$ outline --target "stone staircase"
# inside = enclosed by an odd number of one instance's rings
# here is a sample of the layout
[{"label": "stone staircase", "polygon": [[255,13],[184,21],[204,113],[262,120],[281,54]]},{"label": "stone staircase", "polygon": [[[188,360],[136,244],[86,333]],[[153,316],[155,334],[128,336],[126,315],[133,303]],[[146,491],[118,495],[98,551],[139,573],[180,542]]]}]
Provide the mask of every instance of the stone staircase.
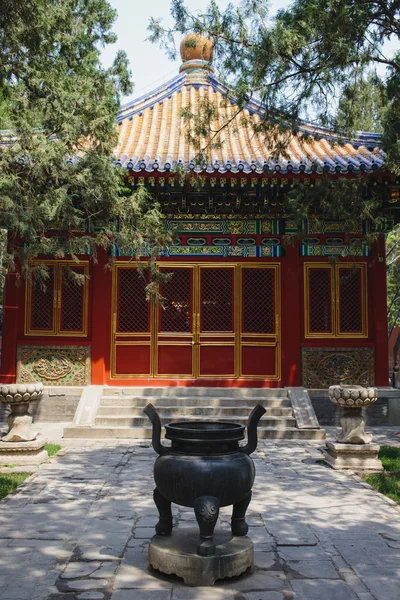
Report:
[{"label": "stone staircase", "polygon": [[289,389],[223,388],[190,387],[146,388],[129,388],[88,386],[97,389],[87,393],[86,400],[83,394],[72,426],[64,429],[64,438],[86,438],[105,439],[128,438],[150,438],[152,430],[150,421],[143,413],[144,408],[150,401],[156,408],[163,424],[176,420],[205,420],[216,419],[246,424],[249,413],[257,403],[261,403],[267,411],[258,425],[258,434],[260,438],[286,439],[323,439],[326,434],[315,419],[310,421],[310,409],[315,418],[310,400],[306,407],[307,415],[302,406],[293,406],[293,395]]}]

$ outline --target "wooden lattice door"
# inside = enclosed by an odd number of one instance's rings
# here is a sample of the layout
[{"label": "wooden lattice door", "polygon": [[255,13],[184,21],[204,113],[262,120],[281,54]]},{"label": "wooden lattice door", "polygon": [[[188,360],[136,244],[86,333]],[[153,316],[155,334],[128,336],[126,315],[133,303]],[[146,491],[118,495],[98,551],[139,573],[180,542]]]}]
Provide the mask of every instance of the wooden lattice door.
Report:
[{"label": "wooden lattice door", "polygon": [[235,288],[236,270],[235,265],[213,267],[215,266],[199,266],[198,288],[197,324],[198,356],[197,367],[198,376],[208,378],[235,377],[237,372],[236,340],[237,326],[237,304],[235,296]]},{"label": "wooden lattice door", "polygon": [[280,324],[279,265],[242,265],[240,269],[240,292],[241,308],[240,313],[239,376],[246,378],[257,378],[273,380],[280,378]]},{"label": "wooden lattice door", "polygon": [[112,376],[124,378],[150,376],[152,372],[152,306],[146,298],[146,288],[148,281],[148,276],[143,274],[133,265],[118,265],[114,271],[113,300],[113,333],[112,356]]},{"label": "wooden lattice door", "polygon": [[156,375],[160,377],[193,377],[195,352],[194,344],[195,322],[196,318],[194,312],[194,279],[195,267],[190,265],[177,267],[162,267],[159,271],[169,273],[173,276],[159,286],[162,299],[157,311],[156,338],[156,356],[155,360],[156,370]]},{"label": "wooden lattice door", "polygon": [[161,379],[175,378],[228,379],[239,378],[276,380],[280,378],[279,317],[279,264],[264,265],[239,263],[215,264],[162,263],[158,266],[161,272],[170,273],[172,277],[160,285],[161,304],[156,307],[146,300],[146,286],[149,280],[143,277],[135,265],[119,264],[114,271],[112,377],[119,378],[135,378],[153,377]]}]

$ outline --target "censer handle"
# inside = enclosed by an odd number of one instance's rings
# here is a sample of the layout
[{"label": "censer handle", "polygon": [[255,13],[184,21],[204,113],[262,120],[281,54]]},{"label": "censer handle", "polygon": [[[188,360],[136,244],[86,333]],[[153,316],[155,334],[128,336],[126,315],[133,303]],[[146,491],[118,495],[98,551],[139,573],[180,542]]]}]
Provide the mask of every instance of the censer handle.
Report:
[{"label": "censer handle", "polygon": [[152,445],[154,450],[160,455],[166,454],[170,449],[161,444],[161,423],[160,418],[156,410],[150,402],[145,408],[143,412],[149,417],[152,423]]},{"label": "censer handle", "polygon": [[266,412],[265,408],[261,404],[257,404],[254,408],[250,414],[248,419],[247,426],[247,432],[248,442],[246,446],[240,448],[240,451],[248,455],[255,451],[257,444],[257,429],[258,423],[261,418]]}]

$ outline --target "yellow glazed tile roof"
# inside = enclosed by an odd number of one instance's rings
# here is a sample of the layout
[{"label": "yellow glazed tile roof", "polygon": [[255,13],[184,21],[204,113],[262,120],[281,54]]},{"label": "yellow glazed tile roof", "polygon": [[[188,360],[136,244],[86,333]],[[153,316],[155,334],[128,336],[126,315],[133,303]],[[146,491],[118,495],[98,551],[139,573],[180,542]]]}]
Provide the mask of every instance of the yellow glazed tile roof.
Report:
[{"label": "yellow glazed tile roof", "polygon": [[[344,140],[327,129],[302,122],[299,128],[300,134],[291,136],[285,157],[273,157],[270,147],[265,138],[269,134],[259,131],[264,109],[259,102],[252,99],[240,113],[230,91],[215,78],[210,63],[203,60],[185,60],[179,75],[150,93],[135,100],[122,107],[118,115],[119,141],[114,153],[115,164],[136,172],[166,172],[180,165],[187,166],[197,172],[218,173],[263,173],[267,172],[296,173],[326,172],[331,173],[370,172],[384,168],[384,154],[379,145],[379,134],[361,132],[355,140]],[[212,124],[214,131],[227,124],[218,135],[219,147],[211,145],[205,153],[206,161],[201,163],[197,161],[198,151],[190,142],[188,132],[192,124],[182,113],[183,109],[196,116],[205,105],[217,108],[217,116]],[[204,140],[200,140],[200,147],[204,146]]]}]

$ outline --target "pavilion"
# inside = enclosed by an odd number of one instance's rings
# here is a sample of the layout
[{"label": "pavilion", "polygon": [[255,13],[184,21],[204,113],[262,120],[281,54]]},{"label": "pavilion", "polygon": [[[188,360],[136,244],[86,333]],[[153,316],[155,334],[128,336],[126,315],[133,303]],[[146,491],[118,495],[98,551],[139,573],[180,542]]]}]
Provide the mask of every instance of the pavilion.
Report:
[{"label": "pavilion", "polygon": [[[171,280],[160,286],[165,306],[154,306],[145,299],[146,282],[131,259],[115,249],[116,261],[112,274],[103,268],[109,257],[100,252],[96,265],[85,255],[79,262],[43,257],[49,269],[50,283],[44,290],[33,282],[16,287],[13,275],[8,276],[5,293],[1,382],[40,380],[51,386],[115,385],[120,386],[188,386],[267,387],[302,386],[320,389],[337,382],[384,386],[388,384],[388,357],[386,300],[385,233],[392,225],[391,212],[399,200],[392,174],[386,168],[378,134],[360,133],[356,139],[343,140],[327,129],[303,123],[288,144],[286,158],[274,158],[257,124],[263,120],[263,107],[254,99],[239,113],[230,90],[218,81],[211,64],[212,46],[206,41],[193,45],[184,40],[181,45],[182,63],[179,74],[167,83],[122,107],[118,115],[119,140],[114,159],[117,167],[125,170],[129,186],[147,185],[161,206],[168,229],[176,232],[175,241],[158,260],[159,270],[173,273]],[[326,220],[323,215],[305,222],[303,233],[284,207],[284,197],[295,185],[312,186],[318,178],[328,175],[334,183],[340,177],[350,178],[360,174],[382,190],[382,232],[370,246],[364,241],[369,225],[362,221]],[[181,110],[197,113],[204,105],[218,107],[218,124],[230,123],[220,132],[220,144],[208,147],[205,163],[197,160],[197,152],[187,134],[190,123]],[[90,276],[82,286],[68,284],[65,276],[67,266]],[[179,167],[205,177],[201,188],[179,174]]]}]

